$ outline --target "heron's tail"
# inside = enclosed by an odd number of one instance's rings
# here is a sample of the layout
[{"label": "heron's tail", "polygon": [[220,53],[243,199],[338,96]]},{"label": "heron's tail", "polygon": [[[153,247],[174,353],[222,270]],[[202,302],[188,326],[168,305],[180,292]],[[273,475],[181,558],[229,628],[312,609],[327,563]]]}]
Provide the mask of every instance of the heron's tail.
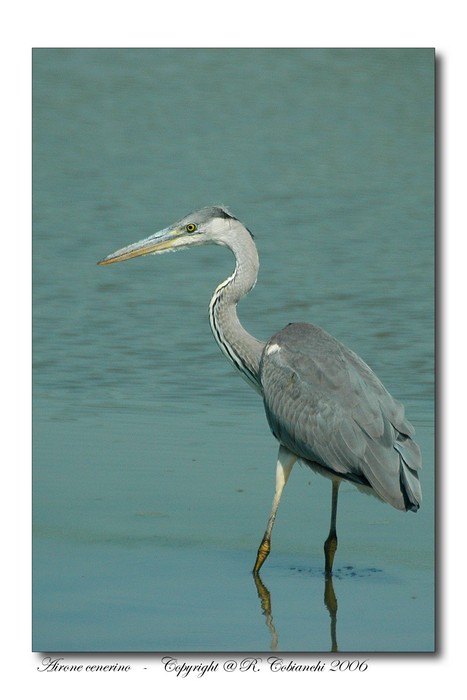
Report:
[{"label": "heron's tail", "polygon": [[412,440],[409,436],[399,433],[394,444],[394,447],[400,455],[400,484],[405,506],[405,510],[410,510],[416,512],[420,507],[422,500],[421,488],[418,473],[421,468],[421,452],[417,443]]}]

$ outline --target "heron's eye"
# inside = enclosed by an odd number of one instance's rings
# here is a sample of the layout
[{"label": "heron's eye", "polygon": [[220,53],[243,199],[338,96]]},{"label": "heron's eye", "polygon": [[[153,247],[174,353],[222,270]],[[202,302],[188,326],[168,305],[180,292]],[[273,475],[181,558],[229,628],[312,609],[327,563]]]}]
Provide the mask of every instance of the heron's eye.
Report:
[{"label": "heron's eye", "polygon": [[186,225],[186,231],[190,233],[194,232],[197,228],[196,224],[190,223]]}]

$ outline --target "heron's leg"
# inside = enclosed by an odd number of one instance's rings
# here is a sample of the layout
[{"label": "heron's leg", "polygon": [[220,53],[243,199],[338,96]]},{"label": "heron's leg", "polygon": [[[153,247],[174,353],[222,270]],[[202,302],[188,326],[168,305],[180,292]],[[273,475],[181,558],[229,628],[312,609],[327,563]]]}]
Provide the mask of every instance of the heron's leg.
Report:
[{"label": "heron's leg", "polygon": [[340,482],[340,480],[333,480],[332,485],[332,504],[330,528],[328,536],[324,544],[325,560],[325,576],[332,576],[332,569],[335,553],[337,549],[337,542],[336,521],[337,511],[338,493]]},{"label": "heron's leg", "polygon": [[272,530],[274,523],[282,492],[289,477],[293,466],[298,457],[282,445],[279,448],[276,470],[276,481],[275,494],[270,515],[265,533],[259,548],[253,571],[253,573],[257,574],[270,552],[270,543]]}]

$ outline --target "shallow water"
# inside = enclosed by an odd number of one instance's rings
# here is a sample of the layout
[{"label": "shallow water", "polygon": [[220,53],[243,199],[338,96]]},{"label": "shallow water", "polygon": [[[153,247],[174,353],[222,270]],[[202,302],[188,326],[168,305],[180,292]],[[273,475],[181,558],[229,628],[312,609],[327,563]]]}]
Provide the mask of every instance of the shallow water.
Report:
[{"label": "shallow water", "polygon": [[335,635],[339,649],[350,651],[429,651],[434,648],[433,159],[433,52],[423,50],[38,50],[34,51],[34,647],[37,651],[262,651],[328,651],[332,648],[331,616],[325,605],[322,546],[327,533],[331,496],[329,482],[297,465],[286,488],[275,527],[272,552],[263,569],[259,590],[250,572],[272,501],[277,446],[268,429],[260,399],[231,369],[212,340],[206,311],[213,288],[233,270],[228,252],[214,247],[99,269],[96,261],[121,246],[145,237],[195,208],[223,201],[254,233],[262,261],[257,288],[238,306],[241,319],[248,330],[263,340],[290,321],[303,320],[321,325],[360,354],[406,408],[424,455],[423,506],[417,514],[402,514],[344,484],[340,491],[334,589],[338,604]]}]

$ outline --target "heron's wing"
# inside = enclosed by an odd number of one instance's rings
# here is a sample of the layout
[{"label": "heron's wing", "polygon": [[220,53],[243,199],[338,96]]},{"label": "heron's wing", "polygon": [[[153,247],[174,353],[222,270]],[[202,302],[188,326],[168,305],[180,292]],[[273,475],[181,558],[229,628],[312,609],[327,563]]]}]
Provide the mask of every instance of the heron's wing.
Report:
[{"label": "heron's wing", "polygon": [[421,497],[417,471],[420,467],[420,450],[412,438],[415,430],[404,417],[403,405],[393,399],[369,367],[356,355],[320,328],[306,324],[291,324],[270,339],[263,352],[260,370],[266,413],[271,429],[279,441],[300,457],[319,464],[346,478],[370,484],[380,497],[399,509],[418,508]]}]

